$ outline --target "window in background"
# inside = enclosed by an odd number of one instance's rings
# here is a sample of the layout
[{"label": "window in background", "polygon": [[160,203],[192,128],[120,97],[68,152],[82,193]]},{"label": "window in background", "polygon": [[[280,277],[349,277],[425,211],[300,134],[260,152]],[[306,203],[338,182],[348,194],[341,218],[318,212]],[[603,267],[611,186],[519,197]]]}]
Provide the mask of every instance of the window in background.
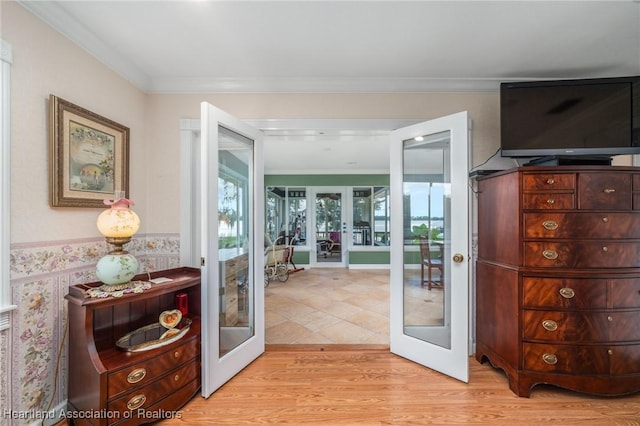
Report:
[{"label": "window in background", "polygon": [[388,246],[390,233],[390,196],[388,187],[355,187],[353,190],[353,246]]},{"label": "window in background", "polygon": [[374,187],[374,195],[373,199],[374,203],[374,239],[373,244],[377,246],[390,246],[390,192],[389,187]]},{"label": "window in background", "polygon": [[265,201],[266,205],[265,214],[265,235],[271,242],[275,242],[282,227],[284,222],[285,188],[279,187],[267,187]]},{"label": "window in background", "polygon": [[306,188],[288,188],[287,195],[288,208],[287,225],[288,232],[286,235],[291,242],[289,244],[306,245],[307,234],[306,226],[307,225],[306,218],[307,203],[306,196]]},{"label": "window in background", "polygon": [[[428,237],[429,241],[442,241],[445,239],[444,232],[444,206],[449,198],[448,191],[449,185],[438,181],[422,182],[409,182],[405,183],[405,203],[409,213],[407,217],[410,221],[405,220],[405,233],[404,237],[405,245],[418,245],[420,236]],[[435,179],[442,179],[441,176],[428,176],[428,178]]]},{"label": "window in background", "polygon": [[371,225],[373,213],[372,192],[372,187],[359,187],[353,189],[353,246],[370,246],[372,242],[372,232]]},{"label": "window in background", "polygon": [[307,233],[307,222],[306,211],[307,207],[306,192],[306,188],[302,187],[267,187],[265,201],[265,234],[273,242],[279,244],[306,245]]},{"label": "window in background", "polygon": [[242,248],[248,237],[248,230],[246,229],[245,218],[246,207],[247,201],[245,195],[247,192],[247,182],[246,177],[239,177],[231,170],[225,167],[221,166],[218,181],[218,197],[219,244],[219,248]]}]

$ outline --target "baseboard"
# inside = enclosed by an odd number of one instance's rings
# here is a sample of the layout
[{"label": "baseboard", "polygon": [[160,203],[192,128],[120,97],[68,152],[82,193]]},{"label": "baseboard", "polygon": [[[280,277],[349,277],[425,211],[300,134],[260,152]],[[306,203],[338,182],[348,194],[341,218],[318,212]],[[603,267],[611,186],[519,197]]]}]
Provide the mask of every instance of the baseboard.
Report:
[{"label": "baseboard", "polygon": [[289,344],[268,344],[264,346],[266,352],[313,352],[348,351],[356,351],[360,352],[365,351],[378,351],[390,352],[390,346],[383,344]]},{"label": "baseboard", "polygon": [[379,270],[390,269],[390,265],[388,264],[349,264],[347,269],[360,270],[373,270],[371,269]]}]

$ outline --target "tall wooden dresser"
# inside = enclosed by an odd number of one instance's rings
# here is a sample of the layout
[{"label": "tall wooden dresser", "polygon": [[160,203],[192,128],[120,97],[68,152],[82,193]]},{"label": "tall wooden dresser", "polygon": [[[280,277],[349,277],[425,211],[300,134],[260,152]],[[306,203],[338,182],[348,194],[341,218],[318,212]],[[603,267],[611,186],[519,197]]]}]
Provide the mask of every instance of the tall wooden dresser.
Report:
[{"label": "tall wooden dresser", "polygon": [[[121,426],[148,423],[181,416],[180,408],[196,395],[201,385],[200,269],[184,267],[152,273],[151,278],[166,277],[166,282],[155,284],[139,293],[131,293],[116,297],[91,297],[91,290],[101,286],[100,282],[71,286],[66,297],[69,303],[69,352],[68,417],[75,425],[116,425]],[[165,345],[138,352],[126,351],[117,347],[116,342],[127,334],[158,322],[160,312],[176,309],[176,295],[188,302],[186,318],[191,322],[188,331],[177,340]],[[145,281],[148,277],[144,274],[133,279]],[[152,331],[148,331],[148,339],[154,339]]]},{"label": "tall wooden dresser", "polygon": [[551,384],[571,390],[600,395],[620,395],[640,391],[640,168],[611,166],[530,166],[497,173],[478,180],[478,260],[476,266],[476,359],[480,362],[487,361],[506,372],[511,390],[519,396],[528,397],[535,384]]}]

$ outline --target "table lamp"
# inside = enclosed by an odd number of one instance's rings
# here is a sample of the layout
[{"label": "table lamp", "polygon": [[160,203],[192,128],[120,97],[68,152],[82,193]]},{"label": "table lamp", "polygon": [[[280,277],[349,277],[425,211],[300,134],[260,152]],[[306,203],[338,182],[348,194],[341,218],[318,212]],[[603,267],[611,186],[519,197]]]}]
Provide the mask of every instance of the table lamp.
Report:
[{"label": "table lamp", "polygon": [[102,290],[108,292],[123,290],[129,287],[131,279],[138,273],[138,262],[134,256],[123,250],[123,245],[127,244],[140,227],[140,219],[134,211],[130,210],[129,206],[135,204],[130,200],[124,198],[124,191],[115,191],[114,200],[105,199],[104,204],[111,207],[101,213],[97,220],[98,230],[106,237],[106,241],[114,246],[113,250],[98,261],[96,269],[97,278],[103,283]]}]

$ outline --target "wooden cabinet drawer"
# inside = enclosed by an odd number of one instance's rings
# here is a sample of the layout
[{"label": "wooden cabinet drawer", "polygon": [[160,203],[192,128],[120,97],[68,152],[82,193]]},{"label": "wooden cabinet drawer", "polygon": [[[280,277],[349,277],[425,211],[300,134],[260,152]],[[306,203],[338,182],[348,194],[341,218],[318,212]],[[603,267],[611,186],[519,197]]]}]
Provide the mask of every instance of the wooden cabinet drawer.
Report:
[{"label": "wooden cabinet drawer", "polygon": [[527,210],[560,210],[575,209],[575,198],[573,193],[527,193],[523,195],[523,208]]},{"label": "wooden cabinet drawer", "polygon": [[151,382],[177,366],[182,364],[187,361],[196,357],[199,353],[199,339],[193,338],[178,347],[168,350],[155,357],[109,374],[107,394],[110,399],[137,387],[143,386]]},{"label": "wooden cabinet drawer", "polygon": [[608,241],[551,242],[524,242],[524,265],[530,267],[573,268],[634,268],[640,266],[640,242]]},{"label": "wooden cabinet drawer", "polygon": [[601,312],[577,311],[551,311],[523,310],[523,338],[529,340],[540,340],[562,342],[628,342],[640,340],[640,327],[635,326],[640,323],[640,312],[621,312],[617,311]]},{"label": "wooden cabinet drawer", "polygon": [[118,426],[138,426],[145,423],[162,424],[157,422],[164,420],[172,420],[177,423],[177,419],[183,419],[184,414],[182,410],[177,410],[176,407],[181,407],[185,405],[195,396],[201,385],[199,378],[172,393],[165,398],[153,405],[143,409],[136,410],[131,412],[131,417],[124,419],[122,418],[114,423],[109,421],[109,425]]},{"label": "wooden cabinet drawer", "polygon": [[523,185],[524,191],[543,191],[550,190],[548,191],[561,190],[571,190],[575,189],[576,183],[576,175],[573,173],[536,173],[532,174],[523,174]]},{"label": "wooden cabinet drawer", "polygon": [[570,239],[640,239],[640,215],[635,213],[616,213],[608,212],[598,213],[578,212],[556,213],[523,213],[524,239],[543,238]]},{"label": "wooden cabinet drawer", "polygon": [[614,345],[592,346],[581,345],[579,346],[524,343],[523,348],[524,369],[541,372],[594,375],[624,375],[640,373],[640,345]]},{"label": "wooden cabinet drawer", "polygon": [[143,410],[147,409],[157,403],[163,398],[172,393],[177,389],[188,384],[199,377],[200,369],[200,364],[199,359],[195,359],[190,362],[175,370],[169,373],[145,387],[140,389],[136,389],[114,400],[107,403],[107,410],[121,412]]},{"label": "wooden cabinet drawer", "polygon": [[532,307],[562,308],[583,309],[603,309],[607,308],[607,280],[603,279],[582,279],[534,277],[523,277],[523,307]]},{"label": "wooden cabinet drawer", "polygon": [[640,278],[628,278],[622,279],[612,280],[611,284],[610,297],[611,301],[610,306],[613,308],[636,308],[640,307]]},{"label": "wooden cabinet drawer", "polygon": [[609,210],[632,210],[632,176],[629,174],[611,172],[613,173],[580,173],[578,180],[578,209]]},{"label": "wooden cabinet drawer", "polygon": [[592,375],[609,374],[610,366],[610,361],[609,348],[604,346],[568,345],[561,345],[529,343],[523,343],[523,366],[525,370],[531,370],[539,372],[543,372],[573,374],[588,374]]},{"label": "wooden cabinet drawer", "polygon": [[614,375],[635,374],[640,374],[640,345],[628,345],[626,346],[613,346],[608,349],[610,356],[610,374]]}]

